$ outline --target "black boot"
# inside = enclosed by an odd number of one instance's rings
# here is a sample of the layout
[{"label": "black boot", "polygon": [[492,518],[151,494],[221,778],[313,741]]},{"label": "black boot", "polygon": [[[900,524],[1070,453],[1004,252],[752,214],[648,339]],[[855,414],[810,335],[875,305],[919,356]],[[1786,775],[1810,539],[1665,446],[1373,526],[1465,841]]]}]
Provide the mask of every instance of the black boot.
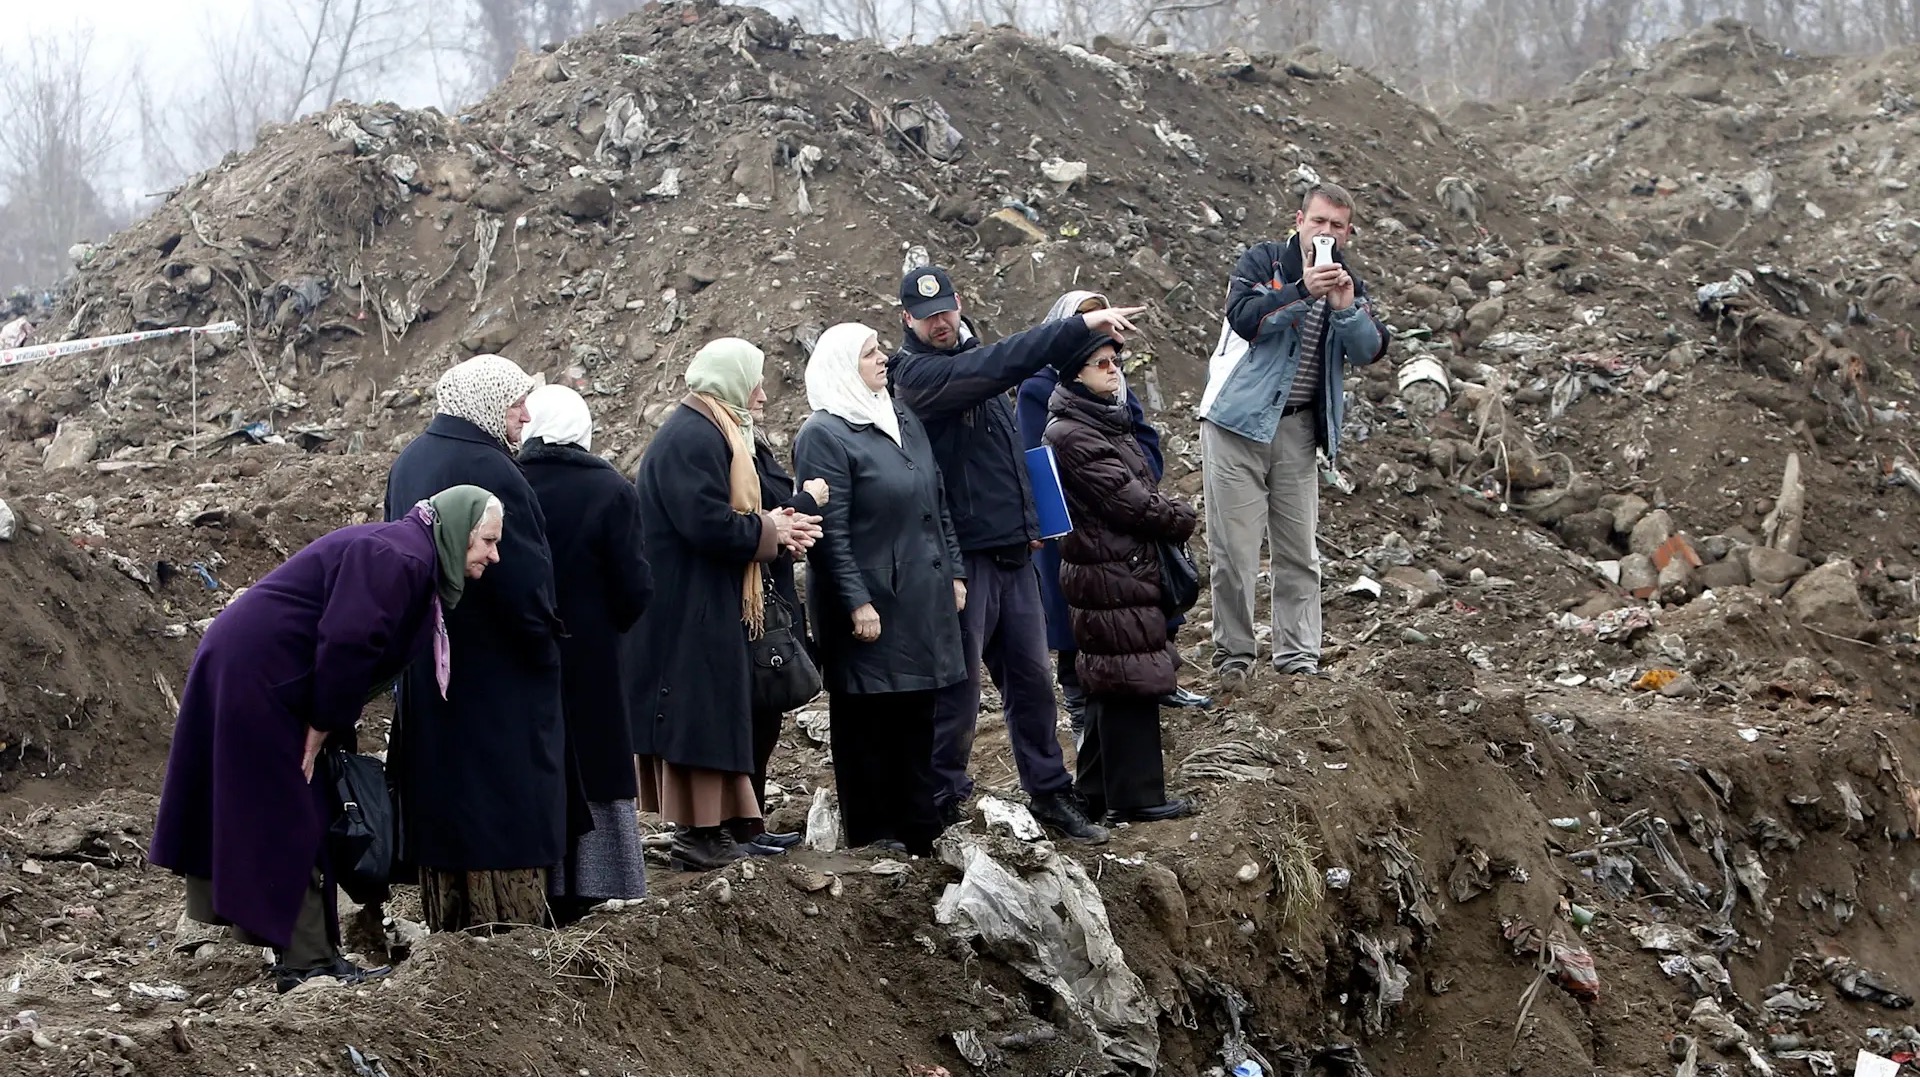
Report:
[{"label": "black boot", "polygon": [[1166,803],[1147,807],[1117,808],[1112,811],[1112,816],[1116,821],[1135,822],[1148,822],[1169,820],[1190,816],[1196,812],[1196,808],[1192,800],[1184,797],[1172,797]]},{"label": "black boot", "polygon": [[1108,830],[1090,821],[1073,790],[1069,788],[1061,791],[1033,797],[1030,802],[1030,810],[1038,823],[1081,843],[1096,844],[1105,843],[1109,838]]},{"label": "black boot", "polygon": [[326,964],[297,970],[278,965],[271,970],[275,978],[275,991],[284,994],[315,977],[332,977],[347,985],[354,985],[385,976],[392,971],[390,965],[363,969],[340,956],[336,956]]},{"label": "black boot", "polygon": [[721,868],[737,861],[745,854],[723,827],[683,829],[677,832],[669,855],[672,869],[682,871],[704,871]]}]

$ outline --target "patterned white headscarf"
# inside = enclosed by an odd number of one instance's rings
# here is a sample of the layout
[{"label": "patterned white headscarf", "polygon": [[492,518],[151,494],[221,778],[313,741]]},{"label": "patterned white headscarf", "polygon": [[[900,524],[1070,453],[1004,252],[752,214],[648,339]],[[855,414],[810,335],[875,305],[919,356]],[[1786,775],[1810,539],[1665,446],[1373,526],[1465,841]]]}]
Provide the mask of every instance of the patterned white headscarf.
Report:
[{"label": "patterned white headscarf", "polygon": [[877,337],[875,331],[859,323],[841,323],[823,332],[817,341],[805,372],[805,383],[810,407],[827,412],[851,424],[875,426],[898,445],[901,441],[898,417],[887,392],[871,390],[860,376],[860,359],[867,342]]},{"label": "patterned white headscarf", "polygon": [[539,380],[529,375],[516,363],[500,355],[482,354],[457,364],[442,375],[436,386],[437,412],[467,420],[503,443],[507,442],[506,411],[539,384]]},{"label": "patterned white headscarf", "polygon": [[549,445],[574,445],[583,450],[591,451],[593,423],[589,407],[580,394],[569,387],[555,384],[538,387],[528,395],[526,405],[530,416],[521,433],[523,443],[538,437]]}]

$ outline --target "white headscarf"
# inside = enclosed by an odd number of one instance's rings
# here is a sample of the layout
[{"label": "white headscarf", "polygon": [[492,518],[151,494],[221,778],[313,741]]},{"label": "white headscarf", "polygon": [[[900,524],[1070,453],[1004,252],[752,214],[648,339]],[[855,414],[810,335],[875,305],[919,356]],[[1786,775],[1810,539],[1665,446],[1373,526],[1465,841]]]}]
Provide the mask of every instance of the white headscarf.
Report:
[{"label": "white headscarf", "polygon": [[851,424],[876,426],[898,445],[901,441],[898,418],[888,393],[870,389],[860,375],[860,358],[867,342],[877,336],[876,331],[857,323],[841,323],[828,329],[818,338],[804,374],[809,404],[814,410],[823,410]]},{"label": "white headscarf", "polygon": [[504,357],[492,354],[482,354],[457,364],[443,373],[436,385],[436,411],[466,420],[503,443],[507,442],[506,411],[539,384],[539,379],[527,374],[519,365]]},{"label": "white headscarf", "polygon": [[1049,310],[1042,322],[1048,323],[1072,317],[1080,313],[1081,306],[1090,299],[1099,301],[1097,308],[1103,308],[1109,306],[1107,299],[1103,293],[1081,290],[1074,290],[1066,293],[1059,297]]},{"label": "white headscarf", "polygon": [[530,416],[521,433],[523,443],[539,437],[550,445],[575,445],[584,450],[591,451],[593,423],[588,405],[578,393],[570,387],[554,384],[537,388],[528,395],[526,405]]}]

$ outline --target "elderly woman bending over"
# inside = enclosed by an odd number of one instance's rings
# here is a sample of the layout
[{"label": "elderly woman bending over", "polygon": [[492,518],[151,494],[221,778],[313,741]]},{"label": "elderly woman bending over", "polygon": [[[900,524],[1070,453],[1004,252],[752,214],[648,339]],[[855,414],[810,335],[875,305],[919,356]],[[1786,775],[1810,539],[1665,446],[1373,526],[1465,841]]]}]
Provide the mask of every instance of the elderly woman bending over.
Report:
[{"label": "elderly woman bending over", "polygon": [[341,957],[334,886],[321,854],[331,812],[330,785],[315,781],[315,762],[325,743],[351,749],[358,717],[371,692],[392,682],[415,656],[431,656],[443,686],[451,658],[443,617],[460,603],[467,583],[496,561],[503,522],[501,502],[481,488],[466,486],[446,490],[411,508],[399,521],[346,527],[319,538],[251,587],[216,617],[201,643],[185,682],[149,859],[187,877],[187,915],[200,922],[234,925],[243,940],[277,949],[278,988],[283,992],[318,974],[355,982],[386,971],[361,969]]}]

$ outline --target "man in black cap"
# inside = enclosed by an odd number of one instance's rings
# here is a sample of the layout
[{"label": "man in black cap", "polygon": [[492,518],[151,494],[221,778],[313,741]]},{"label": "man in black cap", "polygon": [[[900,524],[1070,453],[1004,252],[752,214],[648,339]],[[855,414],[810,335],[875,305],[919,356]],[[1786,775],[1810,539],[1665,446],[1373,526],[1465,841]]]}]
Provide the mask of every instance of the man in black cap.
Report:
[{"label": "man in black cap", "polygon": [[980,703],[982,663],[1000,691],[1018,775],[1037,821],[1079,841],[1103,842],[1107,830],[1089,821],[1077,796],[1059,744],[1044,612],[1030,552],[1039,544],[1039,530],[1011,394],[1030,375],[1085,348],[1096,334],[1117,336],[1135,329],[1128,319],[1142,308],[1107,308],[1037,326],[990,345],[981,343],[962,314],[961,302],[946,271],[933,265],[908,270],[899,289],[906,340],[889,362],[888,376],[897,397],[922,419],[942,470],[945,492],[966,566],[969,599],[961,617],[969,681],[939,692],[935,718],[934,768],[941,787],[938,797],[945,820],[958,821],[973,787],[967,768]]}]

